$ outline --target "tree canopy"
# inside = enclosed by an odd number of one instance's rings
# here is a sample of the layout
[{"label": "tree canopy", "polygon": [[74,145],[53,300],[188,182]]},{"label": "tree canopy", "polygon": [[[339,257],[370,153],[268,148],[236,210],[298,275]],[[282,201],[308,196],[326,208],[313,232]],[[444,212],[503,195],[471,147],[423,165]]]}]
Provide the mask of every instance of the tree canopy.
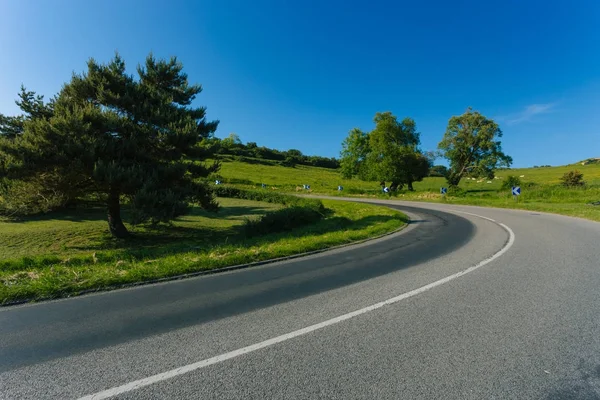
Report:
[{"label": "tree canopy", "polygon": [[[126,198],[130,206],[129,215],[132,223],[149,222],[166,222],[187,212],[190,201],[207,209],[216,210],[217,206],[210,189],[201,178],[218,169],[218,164],[207,165],[187,160],[204,155],[197,144],[211,137],[218,125],[218,121],[206,121],[204,108],[190,105],[202,89],[200,85],[190,85],[181,63],[176,58],[156,60],[150,53],[144,64],[137,67],[137,77],[127,74],[124,60],[117,54],[109,63],[101,64],[92,59],[88,60],[86,73],[74,75],[52,102],[51,113],[46,113],[41,99],[33,94],[27,96],[23,109],[28,115],[23,121],[23,128],[13,139],[0,141],[0,154],[5,161],[6,173],[10,178],[27,182],[43,174],[53,174],[67,180],[70,188],[78,188],[77,195],[96,195],[107,203],[109,231],[116,237],[125,237],[129,234],[121,219],[121,201]],[[35,115],[40,109],[42,115]]]},{"label": "tree canopy", "polygon": [[392,190],[403,187],[406,183],[409,190],[413,190],[412,182],[421,181],[428,173],[431,160],[422,153],[418,146],[420,145],[420,135],[417,131],[415,121],[410,118],[404,118],[401,122],[390,112],[376,113],[374,119],[375,127],[371,132],[366,133],[356,128],[352,130],[342,144],[341,161],[341,173],[345,178],[356,177],[366,180],[390,181]]},{"label": "tree canopy", "polygon": [[22,85],[18,98],[15,102],[22,112],[22,114],[17,116],[6,116],[0,113],[0,136],[6,138],[12,139],[18,135],[23,133],[25,122],[34,119],[48,119],[53,115],[54,99],[49,102],[44,102],[44,96],[38,95],[34,91],[29,91]]},{"label": "tree canopy", "polygon": [[509,167],[512,162],[512,158],[502,152],[500,139],[503,134],[496,122],[469,108],[464,114],[450,118],[444,137],[438,146],[444,157],[448,159],[450,167],[447,174],[447,180],[450,186],[457,186],[462,178],[467,174],[476,177],[485,177],[489,179],[494,178],[494,171],[500,167]]}]

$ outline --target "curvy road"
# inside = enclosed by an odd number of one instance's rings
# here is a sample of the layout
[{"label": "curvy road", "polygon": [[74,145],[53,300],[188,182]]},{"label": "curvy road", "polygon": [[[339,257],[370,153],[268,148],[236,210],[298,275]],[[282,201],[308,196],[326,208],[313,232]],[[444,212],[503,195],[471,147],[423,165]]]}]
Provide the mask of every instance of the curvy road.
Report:
[{"label": "curvy road", "polygon": [[205,276],[42,303],[0,308],[0,399],[10,399],[424,399],[600,399],[600,223],[544,213],[436,204],[378,201],[408,213],[412,221],[403,231],[377,240],[293,260]]}]

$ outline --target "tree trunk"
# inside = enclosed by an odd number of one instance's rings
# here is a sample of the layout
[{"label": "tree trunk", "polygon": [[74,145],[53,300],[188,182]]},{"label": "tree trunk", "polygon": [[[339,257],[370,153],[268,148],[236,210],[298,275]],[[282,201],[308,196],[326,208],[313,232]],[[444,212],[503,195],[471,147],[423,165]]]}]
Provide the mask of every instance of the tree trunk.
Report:
[{"label": "tree trunk", "polygon": [[456,173],[449,173],[447,179],[449,186],[453,187],[457,187],[461,179],[461,175]]},{"label": "tree trunk", "polygon": [[125,238],[129,236],[129,233],[123,223],[122,218],[121,220],[119,191],[111,187],[109,194],[107,205],[108,205],[108,223],[110,232],[114,237],[119,238]]},{"label": "tree trunk", "polygon": [[409,181],[407,186],[409,191],[414,191],[414,190],[412,183],[414,182],[410,181]]}]

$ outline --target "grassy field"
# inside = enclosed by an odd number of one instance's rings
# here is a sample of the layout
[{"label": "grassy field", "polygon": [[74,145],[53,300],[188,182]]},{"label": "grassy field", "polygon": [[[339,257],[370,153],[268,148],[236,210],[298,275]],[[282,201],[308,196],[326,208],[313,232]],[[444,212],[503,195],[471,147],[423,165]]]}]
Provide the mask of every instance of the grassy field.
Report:
[{"label": "grassy field", "polygon": [[0,304],[26,299],[36,299],[65,296],[92,289],[101,289],[120,284],[144,281],[290,255],[329,247],[375,236],[398,229],[406,223],[406,217],[397,211],[376,206],[335,201],[324,201],[325,206],[332,211],[325,219],[290,232],[266,235],[250,238],[244,237],[242,226],[246,218],[255,218],[280,206],[266,203],[233,199],[219,199],[224,209],[217,215],[194,209],[192,214],[178,219],[170,226],[154,229],[143,227],[134,229],[135,239],[128,241],[116,241],[109,236],[103,209],[92,209],[57,213],[16,222],[0,221]]},{"label": "grassy field", "polygon": [[[459,196],[448,196],[444,198],[439,194],[440,188],[447,185],[444,178],[428,178],[414,184],[415,192],[400,191],[396,197],[403,200],[443,202],[459,204],[525,209],[557,213],[600,221],[600,206],[592,206],[587,203],[600,200],[600,164],[589,164],[554,167],[502,170],[497,172],[497,178],[490,181],[465,179],[461,181],[460,187],[467,192]],[[234,161],[223,163],[220,173],[224,178],[239,186],[245,187],[267,185],[267,190],[276,190],[286,192],[297,192],[297,188],[305,184],[311,185],[311,193],[344,196],[377,197],[389,197],[383,194],[377,182],[368,182],[357,180],[343,180],[336,170],[302,166],[298,166],[294,168],[243,163]],[[583,173],[587,186],[583,189],[568,189],[560,186],[560,179],[563,174],[575,169]],[[501,190],[502,182],[509,175],[520,177],[522,184],[522,194],[516,202],[509,191]],[[344,191],[337,191],[337,185],[343,185]]]},{"label": "grassy field", "polygon": [[[251,164],[235,161],[223,162],[219,174],[234,184],[258,186],[263,183],[270,188],[274,187],[280,190],[294,190],[298,186],[305,184],[311,185],[311,191],[318,193],[331,193],[337,191],[337,186],[342,185],[346,191],[359,190],[381,191],[377,182],[368,182],[354,179],[350,180],[342,179],[338,171],[329,169],[305,166],[299,165],[293,168],[274,165]],[[559,184],[561,175],[575,168],[584,174],[584,180],[591,186],[600,186],[600,164],[590,164],[584,166],[580,165],[540,168],[534,168],[503,170],[497,172],[498,178],[503,178],[509,175],[523,176],[522,181],[546,185]],[[485,181],[479,182],[470,180],[463,180],[460,185],[466,189],[497,190],[501,187],[501,179],[496,179],[490,184]],[[439,191],[440,187],[445,185],[445,178],[428,178],[414,184],[416,191]]]}]

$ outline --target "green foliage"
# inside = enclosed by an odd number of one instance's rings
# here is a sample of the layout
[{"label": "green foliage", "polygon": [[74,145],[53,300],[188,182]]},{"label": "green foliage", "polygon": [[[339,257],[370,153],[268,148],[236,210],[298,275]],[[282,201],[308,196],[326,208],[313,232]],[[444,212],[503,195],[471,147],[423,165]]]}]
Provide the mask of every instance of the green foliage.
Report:
[{"label": "green foliage", "polygon": [[355,176],[364,180],[391,181],[391,188],[395,190],[407,183],[409,190],[413,190],[413,182],[420,181],[428,175],[431,162],[418,148],[420,140],[414,120],[407,118],[399,122],[391,112],[377,113],[374,118],[375,128],[369,133],[365,133],[358,129],[353,129],[342,144],[341,173],[345,179]]},{"label": "green foliage", "polygon": [[187,212],[189,202],[196,203],[207,209],[216,210],[217,205],[209,188],[201,179],[218,168],[218,164],[204,165],[196,161],[206,156],[206,149],[201,146],[203,140],[210,138],[219,121],[205,121],[205,108],[194,108],[189,105],[201,91],[201,86],[189,84],[181,63],[175,58],[157,61],[152,55],[148,56],[144,65],[137,68],[138,79],[125,73],[125,61],[117,54],[109,64],[100,64],[92,59],[88,62],[87,73],[73,76],[54,100],[51,118],[34,117],[24,122],[24,131],[12,140],[0,142],[0,154],[10,161],[4,163],[10,178],[30,182],[37,176],[51,172],[68,177],[71,184],[80,184],[79,191],[103,196],[107,202],[110,232],[116,237],[125,237],[128,233],[120,216],[120,202],[127,198],[132,207],[131,222],[166,222]]},{"label": "green foliage", "polygon": [[448,168],[446,166],[440,165],[435,165],[430,168],[428,177],[446,177],[448,172]]},{"label": "green foliage", "polygon": [[321,200],[303,198],[296,196],[257,190],[245,190],[230,186],[218,186],[215,190],[216,196],[227,198],[235,198],[281,204],[287,207],[267,214],[256,220],[248,219],[245,224],[244,231],[247,236],[254,236],[270,233],[288,231],[301,226],[315,222],[325,217],[326,210]]},{"label": "green foliage", "polygon": [[513,187],[521,186],[522,184],[521,180],[518,176],[509,175],[503,180],[501,188],[503,190],[507,190],[512,188]]},{"label": "green foliage", "polygon": [[234,133],[230,133],[228,137],[222,140],[221,141],[221,145],[225,148],[241,147],[242,143],[241,139],[238,135]]},{"label": "green foliage", "polygon": [[573,170],[564,174],[560,179],[563,186],[568,187],[580,187],[585,185],[585,182],[583,180],[583,173],[577,170]]},{"label": "green foliage", "polygon": [[458,186],[450,186],[448,189],[448,194],[449,196],[458,197],[466,197],[468,193],[466,190]]},{"label": "green foliage", "polygon": [[451,186],[457,186],[461,179],[468,174],[477,177],[493,178],[495,169],[504,166],[509,167],[512,162],[512,158],[502,153],[500,138],[502,137],[502,133],[498,125],[492,120],[469,108],[464,114],[450,118],[446,132],[438,147],[450,164],[450,169],[446,179]]},{"label": "green foliage", "polygon": [[356,176],[363,180],[368,179],[368,174],[367,157],[370,151],[369,144],[369,134],[357,128],[353,128],[349,133],[342,143],[342,147],[340,163],[342,177],[348,179]]},{"label": "green foliage", "polygon": [[217,186],[214,190],[216,196],[226,198],[234,198],[280,204],[289,207],[295,206],[312,208],[322,213],[326,212],[322,202],[317,199],[304,198],[292,195],[262,190],[248,190],[242,189],[232,186],[223,186]]},{"label": "green foliage", "polygon": [[318,221],[324,218],[324,214],[312,207],[302,206],[292,206],[268,213],[257,219],[248,219],[244,226],[244,231],[247,236],[250,237],[272,233],[289,231]]},{"label": "green foliage", "polygon": [[24,129],[25,123],[34,119],[48,119],[53,115],[54,99],[47,103],[44,100],[44,96],[38,95],[32,91],[27,91],[25,87],[21,85],[20,93],[18,94],[19,98],[15,103],[23,113],[17,116],[5,116],[0,113],[0,137],[12,139],[23,133]]},{"label": "green foliage", "polygon": [[298,149],[292,149],[285,151],[281,151],[261,146],[259,148],[255,142],[248,142],[245,146],[236,134],[230,134],[228,138],[223,139],[213,138],[210,139],[210,144],[216,153],[219,159],[228,159],[232,156],[238,160],[250,163],[261,163],[265,165],[280,165],[288,167],[294,167],[298,165],[314,166],[318,167],[336,169],[340,166],[339,161],[334,158],[330,158],[317,156],[311,156],[303,155]]}]

